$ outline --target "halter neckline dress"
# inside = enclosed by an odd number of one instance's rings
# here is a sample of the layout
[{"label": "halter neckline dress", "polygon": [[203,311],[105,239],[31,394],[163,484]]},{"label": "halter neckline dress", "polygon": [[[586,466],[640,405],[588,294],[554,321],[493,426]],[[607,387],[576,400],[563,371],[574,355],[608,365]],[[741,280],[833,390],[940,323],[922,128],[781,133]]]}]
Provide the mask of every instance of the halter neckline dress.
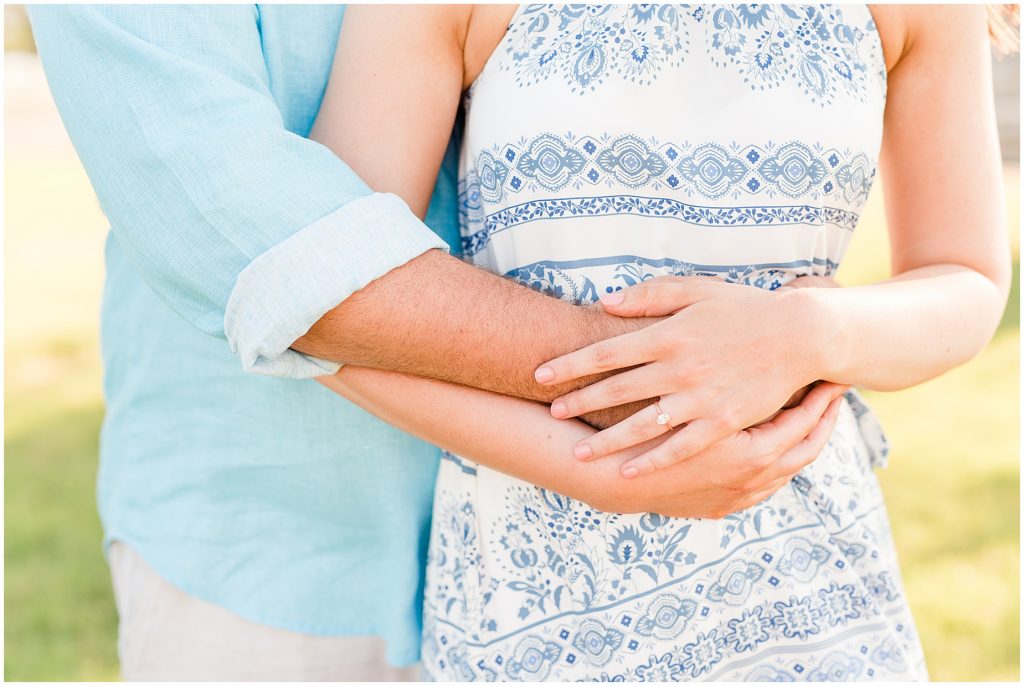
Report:
[{"label": "halter neckline dress", "polygon": [[[706,274],[770,291],[802,274],[831,275],[840,263],[874,179],[881,137],[887,75],[879,38],[866,5],[531,5],[518,8],[506,34],[465,98],[466,125],[460,160],[460,216],[464,255],[474,262],[556,297],[581,303],[662,274]],[[455,681],[910,680],[926,678],[923,655],[904,593],[881,492],[872,469],[885,461],[885,440],[876,421],[854,392],[844,401],[835,432],[820,457],[769,500],[719,521],[608,513],[446,453],[437,483],[425,595],[423,658],[427,678]]]}]

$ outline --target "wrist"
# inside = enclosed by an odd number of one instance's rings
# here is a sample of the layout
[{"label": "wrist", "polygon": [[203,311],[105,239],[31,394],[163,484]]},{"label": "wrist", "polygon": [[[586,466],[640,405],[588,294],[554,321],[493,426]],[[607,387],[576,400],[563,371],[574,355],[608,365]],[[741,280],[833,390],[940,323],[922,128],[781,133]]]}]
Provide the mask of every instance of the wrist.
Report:
[{"label": "wrist", "polygon": [[654,317],[621,317],[607,312],[599,302],[585,307],[591,318],[593,329],[597,334],[594,342],[638,331],[662,319]]},{"label": "wrist", "polygon": [[850,337],[845,334],[841,314],[836,306],[835,295],[841,290],[828,288],[805,287],[787,291],[779,296],[787,301],[788,309],[787,313],[788,321],[799,323],[796,329],[798,333],[792,341],[797,345],[796,358],[800,367],[800,376],[804,385],[820,380],[840,382],[847,357]]}]

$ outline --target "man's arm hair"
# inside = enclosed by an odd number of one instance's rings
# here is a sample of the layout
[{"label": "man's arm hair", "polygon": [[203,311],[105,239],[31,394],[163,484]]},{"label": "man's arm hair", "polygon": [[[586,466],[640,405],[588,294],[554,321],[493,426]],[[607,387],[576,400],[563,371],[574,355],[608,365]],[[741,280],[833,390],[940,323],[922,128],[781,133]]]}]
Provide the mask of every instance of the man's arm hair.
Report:
[{"label": "man's arm hair", "polygon": [[317,321],[307,334],[295,342],[294,349],[316,357],[378,369],[384,369],[462,384],[513,396],[547,402],[572,389],[594,381],[597,375],[562,386],[541,386],[534,378],[534,370],[546,360],[596,342],[646,326],[652,319],[624,319],[610,315],[595,307],[581,307],[543,294],[433,249],[397,268],[352,295]]},{"label": "man's arm hair", "polygon": [[[532,377],[537,366],[556,356],[649,323],[614,318],[596,308],[579,307],[544,295],[432,249],[367,284],[324,315],[291,347],[313,357],[443,380],[534,400],[549,401],[571,387],[541,387]],[[354,5],[347,8],[332,73],[311,137],[334,151],[374,189],[398,194],[420,217],[426,212],[463,91],[476,69],[467,65],[470,44],[496,44],[501,35],[469,34],[472,6],[442,5],[403,6]],[[476,22],[476,28],[501,26],[501,21]],[[367,231],[387,232],[390,228],[384,223]],[[370,53],[379,55],[371,62],[364,57]]]}]

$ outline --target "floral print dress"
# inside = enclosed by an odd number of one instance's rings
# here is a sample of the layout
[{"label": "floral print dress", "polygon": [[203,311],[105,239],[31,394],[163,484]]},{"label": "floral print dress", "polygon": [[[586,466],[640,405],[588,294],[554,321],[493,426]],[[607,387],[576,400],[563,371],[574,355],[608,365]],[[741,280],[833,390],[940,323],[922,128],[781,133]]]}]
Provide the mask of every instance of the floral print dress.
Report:
[{"label": "floral print dress", "polygon": [[[460,210],[464,253],[472,261],[557,297],[580,303],[662,274],[705,274],[771,290],[802,274],[832,275],[846,250],[876,172],[887,78],[878,35],[866,5],[660,5],[520,6],[503,40],[468,93],[460,170]],[[424,668],[432,679],[460,681],[909,680],[926,678],[923,656],[905,596],[880,489],[872,470],[885,460],[885,439],[867,407],[851,392],[826,450],[785,488],[755,507],[716,521],[607,513],[452,455],[445,455],[438,478],[425,593]]]}]

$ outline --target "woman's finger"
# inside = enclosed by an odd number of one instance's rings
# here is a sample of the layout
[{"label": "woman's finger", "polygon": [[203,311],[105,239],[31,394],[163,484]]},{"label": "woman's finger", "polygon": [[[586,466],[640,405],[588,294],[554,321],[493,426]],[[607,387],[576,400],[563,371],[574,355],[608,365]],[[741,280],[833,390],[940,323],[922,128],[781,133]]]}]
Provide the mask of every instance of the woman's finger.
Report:
[{"label": "woman's finger", "polygon": [[651,450],[623,464],[619,471],[625,478],[631,478],[652,473],[688,458],[702,451],[712,444],[726,437],[730,432],[722,433],[722,429],[714,423],[706,419],[697,419],[674,431],[675,435],[669,438]]},{"label": "woman's finger", "polygon": [[646,363],[657,357],[657,330],[655,324],[650,327],[599,342],[551,360],[538,368],[535,373],[535,379],[540,383],[546,385],[556,384],[599,373]]},{"label": "woman's finger", "polygon": [[825,382],[817,385],[804,397],[796,407],[784,410],[770,421],[748,429],[754,443],[764,446],[769,446],[768,450],[780,453],[798,443],[812,431],[824,414],[832,400],[845,392],[846,386]]},{"label": "woman's finger", "polygon": [[754,506],[764,501],[792,482],[792,475],[774,480],[761,489],[745,497],[738,503],[737,512]]},{"label": "woman's finger", "polygon": [[[658,423],[659,412],[654,403],[624,420],[581,441],[574,447],[574,456],[583,461],[604,457],[624,449],[638,445],[671,431],[673,426]],[[686,416],[679,403],[672,403],[671,416],[676,425],[682,424]],[[667,401],[660,401],[662,409],[668,411]]]},{"label": "woman's finger", "polygon": [[706,276],[663,276],[647,280],[614,293],[602,296],[601,302],[607,312],[623,317],[663,316],[672,314],[694,303],[709,297],[709,289],[724,283],[720,278]]},{"label": "woman's finger", "polygon": [[838,419],[839,410],[843,399],[839,396],[830,402],[827,409],[813,430],[801,441],[782,454],[765,472],[764,477],[769,481],[786,477],[790,478],[812,462],[818,457],[829,441]]},{"label": "woman's finger", "polygon": [[669,393],[674,390],[669,376],[661,371],[661,366],[656,364],[648,364],[637,368],[621,372],[567,394],[553,401],[551,405],[551,415],[560,419],[580,416],[594,411],[643,400]]}]

